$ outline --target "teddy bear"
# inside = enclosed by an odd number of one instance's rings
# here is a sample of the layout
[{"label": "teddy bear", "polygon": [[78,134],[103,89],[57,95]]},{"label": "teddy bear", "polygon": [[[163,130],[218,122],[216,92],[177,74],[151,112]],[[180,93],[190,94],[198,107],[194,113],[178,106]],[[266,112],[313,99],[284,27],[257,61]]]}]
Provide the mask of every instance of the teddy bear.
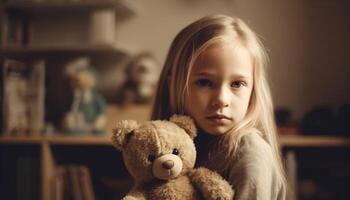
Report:
[{"label": "teddy bear", "polygon": [[196,136],[196,128],[193,121],[190,117],[181,115],[174,115],[168,120],[161,120],[145,121],[141,122],[133,120],[124,120],[117,122],[116,126],[113,130],[112,141],[113,146],[118,150],[122,152],[124,164],[134,180],[133,187],[122,200],[189,200],[193,199],[222,200],[229,200],[233,199],[234,191],[228,182],[222,178],[219,174],[204,167],[194,168],[196,157],[196,148],[193,140]]}]

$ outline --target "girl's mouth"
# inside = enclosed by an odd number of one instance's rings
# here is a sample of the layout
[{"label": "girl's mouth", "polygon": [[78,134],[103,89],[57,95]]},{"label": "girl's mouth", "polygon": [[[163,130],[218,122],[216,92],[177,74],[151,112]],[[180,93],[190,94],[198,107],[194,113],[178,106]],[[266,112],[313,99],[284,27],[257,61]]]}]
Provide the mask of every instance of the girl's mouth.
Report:
[{"label": "girl's mouth", "polygon": [[210,115],[212,116],[207,116],[206,119],[208,119],[210,121],[215,123],[216,124],[223,124],[227,123],[227,122],[232,120],[232,119],[224,115]]}]

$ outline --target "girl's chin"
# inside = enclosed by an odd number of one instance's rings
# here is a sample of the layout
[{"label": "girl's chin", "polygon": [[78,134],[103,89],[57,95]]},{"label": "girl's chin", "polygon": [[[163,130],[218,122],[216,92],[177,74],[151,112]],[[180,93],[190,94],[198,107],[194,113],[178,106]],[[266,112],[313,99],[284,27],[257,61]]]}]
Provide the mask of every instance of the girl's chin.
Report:
[{"label": "girl's chin", "polygon": [[208,134],[211,135],[220,136],[218,135],[223,135],[229,132],[230,128],[224,127],[219,127],[215,128],[211,127],[212,128],[206,128],[202,129]]}]

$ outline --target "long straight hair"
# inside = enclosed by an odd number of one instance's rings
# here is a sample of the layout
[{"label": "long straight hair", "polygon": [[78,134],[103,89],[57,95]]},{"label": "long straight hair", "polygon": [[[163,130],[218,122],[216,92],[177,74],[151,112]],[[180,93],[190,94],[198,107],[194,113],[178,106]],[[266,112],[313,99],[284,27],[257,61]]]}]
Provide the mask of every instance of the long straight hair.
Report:
[{"label": "long straight hair", "polygon": [[230,139],[222,139],[220,146],[226,146],[228,151],[224,154],[229,158],[235,153],[239,143],[245,132],[241,130],[250,127],[255,127],[261,132],[263,139],[270,145],[274,155],[275,163],[278,167],[278,172],[281,177],[284,184],[286,184],[285,174],[277,140],[277,133],[274,119],[272,98],[267,79],[266,68],[268,64],[268,58],[265,50],[261,42],[257,36],[242,20],[223,15],[213,15],[199,19],[181,30],[172,43],[161,73],[152,112],[151,119],[167,119],[174,114],[185,114],[184,107],[185,98],[188,91],[188,82],[191,71],[196,60],[207,48],[215,44],[231,42],[249,50],[253,63],[253,88],[249,105],[245,118],[232,129],[231,134],[225,134],[224,137],[230,137]]}]

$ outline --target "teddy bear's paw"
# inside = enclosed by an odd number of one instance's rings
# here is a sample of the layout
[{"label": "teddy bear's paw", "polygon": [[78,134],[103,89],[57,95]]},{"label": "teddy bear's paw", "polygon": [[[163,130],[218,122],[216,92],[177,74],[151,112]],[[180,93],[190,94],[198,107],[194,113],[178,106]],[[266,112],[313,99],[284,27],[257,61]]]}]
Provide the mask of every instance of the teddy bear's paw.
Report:
[{"label": "teddy bear's paw", "polygon": [[124,196],[126,197],[122,198],[122,200],[139,200],[139,198],[137,198],[130,196]]},{"label": "teddy bear's paw", "polygon": [[200,191],[205,199],[210,200],[232,200],[234,195],[234,191],[232,189],[231,185],[217,173],[206,168],[201,167],[192,171],[189,175],[192,181]]},{"label": "teddy bear's paw", "polygon": [[221,189],[215,188],[217,189],[214,189],[209,192],[203,192],[203,196],[208,200],[232,200],[234,196],[234,193],[232,189],[230,188],[219,188]]},{"label": "teddy bear's paw", "polygon": [[217,173],[218,177],[218,179],[212,184],[215,184],[220,187],[212,187],[212,189],[211,194],[213,198],[211,199],[216,200],[232,200],[234,196],[234,190],[233,190],[231,185],[225,180],[220,176]]},{"label": "teddy bear's paw", "polygon": [[123,199],[122,197],[122,200],[146,200],[146,197],[143,191],[137,190],[131,190],[126,196],[125,195]]},{"label": "teddy bear's paw", "polygon": [[209,197],[208,200],[233,200],[233,193],[230,193],[225,192],[218,194],[213,197]]}]

